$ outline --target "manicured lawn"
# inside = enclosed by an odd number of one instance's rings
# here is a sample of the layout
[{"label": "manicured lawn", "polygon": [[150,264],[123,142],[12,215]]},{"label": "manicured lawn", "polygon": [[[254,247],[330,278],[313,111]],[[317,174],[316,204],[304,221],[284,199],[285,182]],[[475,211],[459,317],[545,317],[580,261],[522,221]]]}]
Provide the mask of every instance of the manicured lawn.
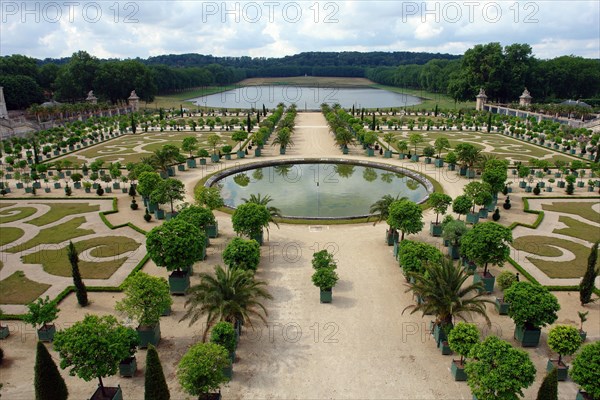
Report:
[{"label": "manicured lawn", "polygon": [[51,207],[49,211],[43,215],[27,222],[28,223],[37,226],[43,226],[57,221],[68,215],[80,214],[99,211],[100,207],[99,205],[90,205],[86,203],[76,203],[66,202],[59,204],[51,203],[45,204]]},{"label": "manicured lawn", "polygon": [[[547,236],[524,236],[516,239],[512,245],[516,250],[521,250],[533,254],[549,257],[556,257],[561,255],[563,252],[550,246],[555,246],[572,252],[575,256],[575,260],[565,261],[547,261],[528,256],[527,259],[543,272],[550,278],[580,278],[584,274],[590,249],[580,244],[567,240],[560,239]],[[518,257],[515,261],[519,262]]]},{"label": "manicured lawn", "polygon": [[[117,258],[121,254],[138,249],[140,244],[130,238],[121,236],[104,236],[81,241],[74,244],[80,255],[80,259],[79,266],[82,277],[86,279],[108,279],[128,259],[125,257]],[[28,255],[23,257],[23,263],[41,264],[46,272],[55,275],[68,277],[71,276],[71,267],[67,257],[67,246],[60,249],[45,249]],[[105,258],[108,260],[98,262],[87,259],[80,254],[87,249],[92,249],[89,254],[93,257]]]},{"label": "manicured lawn", "polygon": [[553,211],[563,213],[573,214],[578,215],[588,220],[593,222],[600,223],[600,214],[591,208],[596,203],[590,202],[578,202],[575,201],[571,202],[554,202],[551,204],[542,204],[542,209],[546,211]]},{"label": "manicured lawn", "polygon": [[14,227],[2,227],[0,230],[0,246],[3,246],[17,240],[18,239],[23,236],[24,232],[22,229]]},{"label": "manicured lawn", "polygon": [[7,223],[15,221],[26,218],[36,213],[38,209],[31,207],[18,207],[11,209],[0,211],[0,224]]},{"label": "manicured lawn", "polygon": [[566,235],[588,241],[589,242],[594,242],[600,239],[600,228],[593,226],[572,218],[567,216],[559,216],[559,222],[561,222],[568,226],[568,228],[559,229],[555,229],[554,232],[560,234]]},{"label": "manicured lawn", "polygon": [[79,229],[79,226],[87,221],[85,217],[76,217],[66,222],[50,228],[43,229],[32,239],[22,244],[6,250],[7,252],[16,253],[32,248],[39,245],[56,244],[78,237],[86,235],[93,234],[94,230],[84,229]]},{"label": "manicured lawn", "polygon": [[33,302],[45,292],[51,285],[49,285],[33,281],[27,278],[22,271],[17,271],[5,279],[0,282],[0,290],[2,293],[2,304],[27,304]]},{"label": "manicured lawn", "polygon": [[12,203],[1,201],[0,204],[0,209],[3,208],[15,205],[17,203]]}]

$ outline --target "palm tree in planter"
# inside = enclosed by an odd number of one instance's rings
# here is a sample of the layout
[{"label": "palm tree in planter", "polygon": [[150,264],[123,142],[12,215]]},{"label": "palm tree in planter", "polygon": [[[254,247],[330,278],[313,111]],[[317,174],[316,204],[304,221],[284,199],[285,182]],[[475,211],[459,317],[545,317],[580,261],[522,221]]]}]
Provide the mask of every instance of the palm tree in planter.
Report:
[{"label": "palm tree in planter", "polygon": [[146,236],[146,246],[148,254],[158,267],[166,267],[171,273],[169,277],[169,285],[171,294],[185,294],[189,286],[192,266],[198,259],[199,255],[203,253],[204,243],[199,242],[198,238],[201,234],[200,229],[186,221],[175,218],[152,229]]},{"label": "palm tree in planter", "polygon": [[128,359],[134,355],[138,341],[138,334],[132,329],[119,324],[116,318],[110,315],[103,316],[88,315],[81,321],[77,322],[70,327],[55,334],[54,348],[61,357],[60,368],[65,369],[70,367],[69,374],[76,375],[87,382],[95,378],[99,379],[99,387],[90,400],[122,399],[122,392],[120,387],[104,387],[103,378],[117,374],[121,361]]},{"label": "palm tree in planter", "polygon": [[115,309],[138,323],[137,332],[139,336],[140,347],[145,348],[150,344],[156,346],[160,340],[160,316],[171,307],[173,301],[170,296],[168,282],[163,278],[151,276],[142,272],[137,272],[126,279],[123,285],[123,289],[125,297],[115,305]]},{"label": "palm tree in planter", "polygon": [[423,216],[421,207],[417,204],[405,198],[403,198],[392,202],[389,207],[389,214],[387,220],[388,225],[393,229],[401,231],[400,241],[404,240],[405,234],[415,234],[421,231],[424,224],[422,220]]},{"label": "palm tree in planter", "polygon": [[229,380],[224,374],[224,370],[230,363],[229,357],[225,348],[219,345],[212,343],[197,343],[190,348],[182,358],[178,365],[177,372],[177,376],[180,384],[185,392],[193,396],[199,396],[198,399],[207,400],[220,400],[221,396],[220,392],[214,393],[221,385]]},{"label": "palm tree in planter", "polygon": [[291,138],[292,132],[287,126],[277,131],[277,135],[273,141],[271,146],[280,145],[280,154],[285,154],[286,148],[289,146],[294,146],[294,142]]},{"label": "palm tree in planter", "polygon": [[600,385],[597,383],[600,382],[600,340],[584,346],[575,357],[572,362],[569,374],[572,380],[584,389],[578,392],[576,400],[595,400],[600,399]]},{"label": "palm tree in planter", "polygon": [[[154,190],[150,194],[150,201],[159,205],[162,204],[169,203],[171,211],[167,215],[168,220],[177,215],[174,210],[174,201],[182,201],[184,197],[185,189],[184,183],[176,179],[169,178],[160,181]],[[161,219],[161,211],[159,207],[155,210],[157,219]]]},{"label": "palm tree in planter", "polygon": [[443,227],[442,236],[444,241],[448,243],[448,255],[453,259],[458,259],[460,255],[460,244],[462,236],[469,230],[467,226],[464,221],[458,220],[451,220],[446,223]]},{"label": "palm tree in planter", "polygon": [[430,234],[437,237],[442,235],[442,227],[439,221],[439,214],[445,215],[449,207],[452,203],[452,198],[448,195],[443,193],[435,192],[429,196],[428,205],[431,206],[436,213],[436,221],[430,223]]},{"label": "palm tree in planter", "polygon": [[514,336],[524,347],[535,347],[538,345],[542,327],[548,324],[552,324],[557,318],[556,312],[561,308],[557,299],[546,287],[536,284],[522,281],[515,283],[505,291],[504,300],[510,304],[508,314],[513,320],[516,326]]},{"label": "palm tree in planter", "polygon": [[523,350],[514,348],[511,344],[494,336],[488,336],[484,341],[474,345],[469,354],[470,360],[464,368],[467,375],[467,383],[471,389],[474,399],[480,400],[517,399],[524,396],[522,389],[529,387],[534,382],[536,371],[535,367],[529,357],[528,353]]},{"label": "palm tree in planter", "polygon": [[476,148],[473,144],[467,143],[459,143],[455,148],[457,156],[457,160],[461,163],[461,166],[459,174],[462,176],[466,176],[469,178],[475,178],[475,171],[473,167],[480,157],[481,149]]},{"label": "palm tree in planter", "polygon": [[204,333],[203,340],[205,339],[210,327],[219,321],[226,321],[232,323],[236,326],[247,321],[252,327],[251,316],[256,316],[266,323],[265,317],[267,313],[266,309],[261,302],[262,299],[268,300],[273,298],[265,289],[266,282],[255,280],[253,272],[237,268],[228,268],[224,269],[220,266],[215,266],[214,274],[204,273],[200,274],[200,283],[191,287],[188,292],[189,296],[185,304],[187,309],[182,320],[190,318],[190,325],[206,315],[206,327]]},{"label": "palm tree in planter", "polygon": [[466,315],[477,314],[483,316],[489,326],[490,322],[486,312],[486,303],[494,304],[480,292],[481,283],[465,284],[469,276],[462,268],[457,266],[450,260],[442,258],[441,262],[426,265],[424,273],[414,272],[409,273],[409,282],[407,291],[412,292],[417,298],[421,298],[422,302],[408,306],[402,311],[411,310],[411,314],[421,311],[423,315],[430,314],[435,315],[434,327],[433,331],[437,346],[443,345],[447,338],[447,334],[451,329],[456,318],[464,320]]},{"label": "palm tree in planter", "polygon": [[330,264],[330,266],[326,267],[317,268],[312,277],[312,283],[320,289],[320,303],[332,303],[332,290],[335,285],[339,279],[338,275],[335,271],[335,264]]},{"label": "palm tree in planter", "polygon": [[37,328],[38,337],[39,341],[52,342],[56,331],[55,325],[50,323],[58,317],[59,308],[55,301],[50,301],[47,295],[45,299],[39,298],[34,302],[27,304],[28,312],[24,315],[23,320],[26,323],[31,325],[35,328]]},{"label": "palm tree in planter", "polygon": [[578,312],[578,316],[580,320],[580,325],[579,332],[582,342],[584,342],[585,341],[587,336],[587,332],[583,330],[583,323],[587,321],[587,317],[589,313],[589,311],[585,311],[587,312]]},{"label": "palm tree in planter", "polygon": [[555,368],[558,370],[558,380],[563,381],[567,379],[568,370],[569,368],[562,360],[562,356],[574,354],[582,344],[582,341],[577,328],[567,325],[557,325],[552,327],[548,333],[548,345],[551,350],[559,354],[558,360],[549,359],[547,365],[547,370],[549,371]]},{"label": "palm tree in planter", "polygon": [[[497,280],[498,286],[502,293],[512,285],[517,282],[517,278],[515,274],[509,271],[503,271],[498,275]],[[496,297],[495,301],[495,305],[497,310],[500,315],[508,315],[509,303],[505,302],[504,297]]]},{"label": "palm tree in planter", "polygon": [[501,225],[495,222],[485,222],[476,225],[461,238],[461,254],[469,261],[473,262],[479,266],[483,266],[483,272],[474,274],[474,282],[483,281],[484,290],[488,293],[493,292],[495,277],[488,270],[489,263],[499,266],[503,266],[504,262],[508,259],[510,252],[509,244],[512,243],[512,231],[508,228]]},{"label": "palm tree in planter", "polygon": [[[256,195],[251,194],[249,198],[241,198],[246,203],[253,203],[265,206],[268,211],[270,216],[269,223],[275,224],[277,228],[280,228],[275,218],[281,218],[282,216],[280,209],[274,206],[269,206],[269,203],[273,200],[270,195],[263,196],[262,198],[260,193]],[[286,177],[288,173],[286,169],[282,169],[283,173],[280,173],[281,176]],[[277,167],[286,167],[285,165],[275,166],[276,172],[279,172]],[[269,237],[269,230],[267,225],[266,229]]]},{"label": "palm tree in planter", "polygon": [[228,366],[224,369],[224,373],[227,378],[232,379],[233,371],[232,365],[235,361],[235,353],[237,346],[237,333],[234,327],[230,322],[220,321],[211,329],[210,342],[221,346],[227,350],[229,355],[230,361]]},{"label": "palm tree in planter", "polygon": [[355,139],[353,134],[346,128],[342,127],[337,127],[335,134],[335,138],[336,144],[342,148],[343,154],[348,154],[348,145],[353,144]]},{"label": "palm tree in planter", "polygon": [[399,157],[400,159],[404,159],[406,154],[406,152],[408,149],[408,142],[405,140],[401,139],[397,141],[396,146],[399,152]]},{"label": "palm tree in planter", "polygon": [[[389,206],[395,201],[400,199],[397,195],[394,199],[391,194],[386,194],[381,198],[371,205],[369,210],[370,214],[377,214],[378,218],[373,224],[375,226],[379,222],[386,221],[389,215]],[[386,239],[388,246],[393,245],[396,241],[398,243],[399,235],[396,229],[390,228],[386,230]]]},{"label": "palm tree in planter", "polygon": [[471,349],[480,342],[480,333],[476,324],[463,322],[462,321],[457,323],[454,327],[448,334],[448,343],[451,350],[461,356],[460,360],[452,360],[451,367],[451,372],[456,382],[457,381],[466,381],[467,377],[464,371],[465,364],[464,359],[469,356]]},{"label": "palm tree in planter", "polygon": [[248,202],[240,205],[236,210],[232,216],[232,220],[233,230],[239,235],[245,235],[251,239],[255,239],[261,246],[263,242],[263,228],[267,228],[271,217],[270,213],[265,205]]}]

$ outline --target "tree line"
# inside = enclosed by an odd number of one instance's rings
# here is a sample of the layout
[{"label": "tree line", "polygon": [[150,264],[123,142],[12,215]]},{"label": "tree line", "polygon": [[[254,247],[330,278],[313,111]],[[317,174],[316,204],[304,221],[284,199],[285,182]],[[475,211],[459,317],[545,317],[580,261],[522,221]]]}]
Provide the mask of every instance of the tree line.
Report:
[{"label": "tree line", "polygon": [[594,105],[600,104],[600,60],[571,56],[563,56],[546,60],[538,59],[532,55],[532,48],[527,44],[513,44],[503,47],[498,43],[479,44],[466,51],[460,59],[452,60],[433,59],[422,65],[413,64],[391,67],[367,68],[366,77],[380,84],[424,90],[447,94],[457,101],[473,100],[481,88],[484,88],[489,99],[504,103],[515,102],[526,87],[530,90],[535,102],[551,102],[564,99],[580,99],[587,100]]}]

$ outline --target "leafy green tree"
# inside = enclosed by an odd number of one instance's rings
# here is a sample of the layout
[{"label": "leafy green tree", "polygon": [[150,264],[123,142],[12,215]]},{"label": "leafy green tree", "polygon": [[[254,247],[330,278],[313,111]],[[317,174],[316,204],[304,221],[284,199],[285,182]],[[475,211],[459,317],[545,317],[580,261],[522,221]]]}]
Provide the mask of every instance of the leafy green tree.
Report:
[{"label": "leafy green tree", "polygon": [[0,86],[4,87],[5,100],[8,109],[24,109],[35,103],[41,103],[43,100],[43,91],[36,81],[31,77],[23,75],[0,75]]},{"label": "leafy green tree", "polygon": [[596,241],[592,247],[588,258],[587,267],[586,271],[581,281],[579,286],[580,302],[582,306],[583,306],[597,300],[592,300],[593,291],[595,286],[595,280],[599,273],[599,268],[596,267],[597,262],[598,258],[598,249],[600,245],[600,241]]},{"label": "leafy green tree", "polygon": [[454,246],[457,247],[459,246],[463,235],[469,230],[464,221],[456,220],[451,220],[444,224],[442,235],[443,239],[447,241]]},{"label": "leafy green tree", "polygon": [[82,321],[77,322],[67,329],[57,332],[54,339],[54,347],[61,357],[60,368],[65,369],[70,367],[69,374],[73,376],[75,375],[87,382],[97,377],[103,395],[107,397],[102,378],[116,374],[121,361],[133,355],[139,340],[138,335],[133,329],[120,325],[114,316],[108,315],[101,317],[93,315],[86,315]]},{"label": "leafy green tree", "polygon": [[125,314],[131,319],[137,321],[140,327],[147,327],[154,326],[159,323],[161,314],[173,304],[166,279],[149,275],[143,272],[139,271],[126,279],[122,286],[125,297],[114,305],[116,310]]},{"label": "leafy green tree", "polygon": [[57,96],[59,100],[69,100],[73,101],[83,99],[86,93],[94,87],[93,83],[96,77],[99,64],[99,60],[84,51],[78,51],[72,55],[68,63],[60,68],[55,84],[57,91]]},{"label": "leafy green tree", "polygon": [[337,274],[334,269],[335,268],[327,267],[325,268],[318,268],[313,274],[311,278],[314,285],[318,287],[322,290],[330,291],[336,284],[339,279]]},{"label": "leafy green tree", "polygon": [[[260,205],[262,205],[266,207],[268,211],[270,216],[269,223],[274,223],[279,229],[279,226],[275,218],[280,218],[282,217],[280,209],[274,206],[269,206],[269,203],[273,200],[270,195],[263,196],[262,198],[260,193],[256,195],[251,194],[249,198],[242,198],[243,201],[247,203],[254,203]],[[267,232],[268,230],[268,224],[267,226]]]},{"label": "leafy green tree", "polygon": [[72,241],[70,241],[67,250],[67,255],[72,268],[72,275],[74,284],[76,291],[76,295],[78,302],[81,307],[85,307],[89,304],[88,300],[87,291],[86,287],[82,279],[79,268],[78,263],[79,262],[78,253]]},{"label": "leafy green tree", "polygon": [[557,299],[546,287],[536,284],[523,281],[515,283],[505,291],[504,299],[510,306],[508,314],[513,320],[517,326],[528,326],[536,328],[540,328],[548,324],[552,324],[558,317],[556,312],[561,309]]},{"label": "leafy green tree", "polygon": [[180,148],[184,151],[189,152],[189,158],[193,158],[193,153],[197,150],[198,146],[198,141],[196,137],[192,136],[188,137],[185,137],[182,142],[182,147]]},{"label": "leafy green tree", "polygon": [[561,363],[563,355],[571,355],[576,352],[581,345],[582,341],[578,329],[572,326],[564,325],[557,325],[552,327],[548,333],[548,345],[551,350],[559,354],[558,362]]},{"label": "leafy green tree", "polygon": [[458,220],[460,220],[460,216],[468,213],[472,206],[473,202],[469,196],[465,195],[460,195],[455,198],[452,204],[452,210],[459,215]]},{"label": "leafy green tree", "polygon": [[255,280],[252,272],[236,268],[230,268],[224,269],[220,266],[215,266],[215,274],[204,273],[200,274],[200,283],[189,288],[189,296],[185,304],[187,309],[182,320],[190,318],[190,325],[206,315],[206,328],[204,332],[205,338],[209,328],[217,321],[226,321],[232,323],[239,321],[247,322],[252,326],[251,317],[257,317],[266,323],[267,310],[260,300],[273,298],[265,289],[266,282]]},{"label": "leafy green tree", "polygon": [[232,135],[232,140],[238,142],[238,150],[242,150],[242,142],[248,138],[248,134],[246,131],[241,130],[234,132]]},{"label": "leafy green tree", "polygon": [[161,180],[158,184],[156,188],[150,193],[150,200],[155,203],[160,204],[170,203],[171,213],[174,213],[174,201],[182,201],[184,197],[185,189],[185,185],[181,181],[174,179],[168,178],[170,179]]},{"label": "leafy green tree", "polygon": [[234,352],[237,346],[237,339],[235,329],[233,325],[229,322],[224,321],[220,321],[214,325],[211,331],[211,335],[210,339],[211,343],[223,346],[231,355]]},{"label": "leafy green tree", "polygon": [[394,198],[391,194],[386,194],[370,206],[369,213],[378,215],[377,219],[373,225],[375,225],[379,222],[386,221],[389,215],[389,208],[391,204],[395,201],[399,200],[399,197],[397,196]]},{"label": "leafy green tree", "polygon": [[267,228],[271,216],[266,206],[250,202],[242,204],[237,208],[232,217],[233,230],[238,234],[242,234],[252,238],[256,237],[261,234],[263,228]]},{"label": "leafy green tree", "polygon": [[334,258],[332,253],[325,249],[319,251],[314,253],[311,261],[312,267],[316,270],[322,268],[330,268],[335,269],[337,268],[337,264]]},{"label": "leafy green tree", "polygon": [[225,264],[230,268],[240,268],[246,270],[256,271],[260,261],[260,246],[257,241],[252,239],[248,240],[238,237],[234,237],[227,245],[224,250],[222,256]]},{"label": "leafy green tree", "polygon": [[38,297],[37,301],[27,304],[28,312],[23,317],[24,322],[31,325],[36,328],[39,326],[45,326],[56,319],[58,316],[59,309],[55,301],[51,301],[47,295],[44,299]]},{"label": "leafy green tree", "polygon": [[414,153],[416,156],[417,152],[417,146],[424,141],[423,135],[419,133],[414,133],[409,136],[409,143],[414,146]]},{"label": "leafy green tree", "polygon": [[158,353],[155,347],[150,343],[148,347],[144,380],[144,400],[170,400],[170,394]]},{"label": "leafy green tree", "polygon": [[554,368],[548,372],[544,378],[540,387],[537,395],[536,400],[558,400],[558,369]]},{"label": "leafy green tree", "polygon": [[434,147],[438,154],[438,157],[441,157],[441,154],[443,151],[451,148],[449,140],[445,137],[439,137],[435,140],[434,145]]},{"label": "leafy green tree", "polygon": [[449,207],[452,203],[452,198],[448,195],[443,193],[435,192],[429,196],[428,205],[431,206],[436,213],[436,219],[435,223],[437,226],[439,219],[439,214],[444,215]]},{"label": "leafy green tree", "polygon": [[485,222],[477,224],[461,238],[461,254],[479,265],[484,267],[484,274],[486,274],[490,263],[501,267],[508,258],[510,254],[509,244],[512,243],[512,230],[494,222]]},{"label": "leafy green tree", "polygon": [[56,365],[46,347],[41,341],[38,341],[34,371],[35,400],[66,400],[68,397],[68,390],[64,380],[60,374]]},{"label": "leafy green tree", "polygon": [[401,240],[404,240],[405,234],[415,234],[421,231],[424,224],[422,220],[423,216],[421,207],[417,204],[409,200],[403,198],[395,201],[389,206],[389,214],[387,221],[391,228],[396,229],[402,232],[401,236]]},{"label": "leafy green tree", "polygon": [[219,345],[212,343],[197,343],[190,348],[182,358],[178,365],[177,376],[180,383],[185,392],[193,396],[199,396],[218,389],[221,385],[229,380],[223,373],[223,369],[229,365],[229,357],[225,348]]},{"label": "leafy green tree", "polygon": [[466,280],[470,277],[462,268],[455,266],[451,260],[443,259],[439,262],[427,264],[423,273],[415,272],[410,272],[408,276],[414,280],[406,290],[421,298],[424,302],[407,306],[403,311],[411,310],[411,314],[421,311],[423,315],[432,314],[436,317],[435,324],[442,327],[452,326],[455,318],[464,320],[466,315],[477,314],[483,317],[489,325],[490,321],[486,312],[486,304],[494,304],[478,291],[481,287],[481,283],[471,284],[466,284]]},{"label": "leafy green tree", "polygon": [[487,204],[492,200],[491,187],[488,183],[482,182],[474,181],[469,183],[464,187],[464,191],[465,195],[471,199],[473,203],[473,212],[475,212],[475,205],[483,206]]},{"label": "leafy green tree", "polygon": [[522,389],[529,387],[534,382],[536,370],[527,352],[515,348],[507,342],[502,340],[495,336],[488,336],[484,341],[473,346],[469,355],[472,360],[466,364],[465,369],[467,376],[467,383],[478,400],[515,400],[523,396]]},{"label": "leafy green tree", "polygon": [[451,350],[461,355],[460,364],[463,364],[464,358],[468,356],[473,347],[480,342],[480,333],[476,324],[459,321],[448,334],[448,343]]},{"label": "leafy green tree", "polygon": [[139,194],[147,198],[149,198],[152,192],[157,188],[159,184],[162,180],[158,173],[145,171],[137,175],[138,181],[137,187],[136,187]]},{"label": "leafy green tree", "polygon": [[600,386],[598,382],[600,382],[600,341],[596,341],[582,347],[581,351],[577,354],[573,360],[569,373],[573,381],[582,387],[592,399],[596,399],[600,398]]},{"label": "leafy green tree", "polygon": [[185,221],[175,218],[152,229],[146,236],[146,248],[149,255],[158,267],[165,267],[170,271],[175,271],[188,270],[198,258],[202,251],[204,244],[197,239],[201,232],[199,228]]},{"label": "leafy green tree", "polygon": [[399,264],[407,277],[412,272],[421,273],[425,272],[427,263],[439,263],[443,260],[443,255],[440,250],[436,247],[427,243],[408,240],[404,240],[399,244],[398,255]]},{"label": "leafy green tree", "polygon": [[[184,220],[198,227],[202,232],[208,226],[216,223],[215,217],[212,211],[208,208],[195,205],[185,205],[180,211],[177,216],[178,219]],[[199,240],[206,240],[202,236]]]},{"label": "leafy green tree", "polygon": [[216,149],[221,140],[220,136],[216,134],[212,134],[207,137],[207,141],[209,145],[209,146],[213,148],[213,154],[217,154]]},{"label": "leafy green tree", "polygon": [[486,163],[482,175],[482,181],[490,185],[490,187],[492,194],[496,194],[502,191],[505,185],[505,183],[508,177],[507,171],[508,169],[508,164],[506,160],[489,159]]},{"label": "leafy green tree", "polygon": [[198,205],[203,205],[207,207],[211,210],[215,210],[224,206],[224,202],[221,195],[219,187],[215,186],[207,187],[203,186],[199,186],[195,189],[194,196],[195,200]]}]

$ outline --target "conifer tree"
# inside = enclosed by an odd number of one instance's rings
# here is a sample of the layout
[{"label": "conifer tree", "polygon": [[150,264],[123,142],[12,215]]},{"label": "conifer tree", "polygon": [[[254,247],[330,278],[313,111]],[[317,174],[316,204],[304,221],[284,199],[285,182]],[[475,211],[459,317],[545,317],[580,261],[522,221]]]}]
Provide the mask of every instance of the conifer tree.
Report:
[{"label": "conifer tree", "polygon": [[579,287],[580,295],[580,301],[582,306],[589,303],[593,302],[592,297],[593,292],[596,278],[598,274],[598,270],[596,267],[598,256],[598,246],[600,245],[600,241],[597,241],[592,247],[588,258],[588,262],[587,269],[583,277]]},{"label": "conifer tree", "polygon": [[145,372],[145,389],[144,400],[170,400],[170,394],[159,357],[158,353],[155,347],[150,344],[148,347]]},{"label": "conifer tree", "polygon": [[78,265],[79,260],[77,251],[71,240],[67,251],[69,260],[71,264],[73,281],[76,289],[76,295],[80,306],[84,307],[89,304],[86,287],[81,277]]},{"label": "conifer tree", "polygon": [[40,340],[37,345],[37,351],[34,369],[34,378],[35,400],[66,400],[68,397],[68,390],[64,380],[60,374],[56,365],[46,347]]},{"label": "conifer tree", "polygon": [[558,400],[558,376],[557,369],[553,368],[545,377],[539,389],[536,400]]}]

